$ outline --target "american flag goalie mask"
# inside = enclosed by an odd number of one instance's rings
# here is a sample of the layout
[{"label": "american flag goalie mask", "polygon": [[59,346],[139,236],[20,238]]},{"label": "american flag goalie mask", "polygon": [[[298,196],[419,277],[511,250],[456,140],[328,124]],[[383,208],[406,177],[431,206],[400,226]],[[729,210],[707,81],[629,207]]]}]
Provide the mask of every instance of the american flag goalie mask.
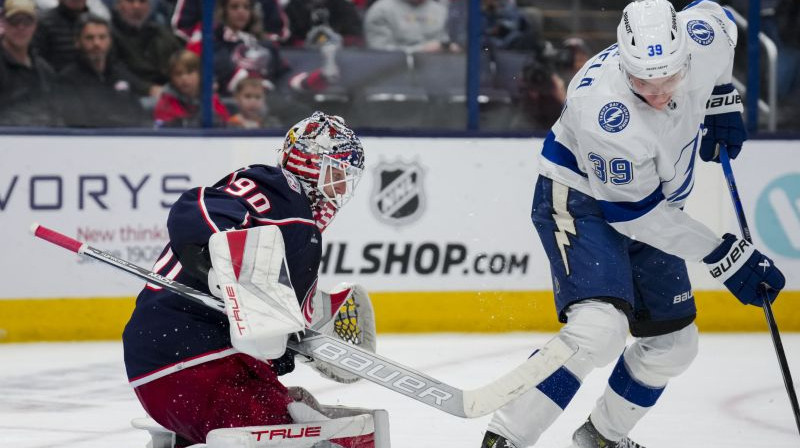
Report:
[{"label": "american flag goalie mask", "polygon": [[338,210],[351,198],[363,172],[364,162],[364,152],[362,144],[353,131],[345,125],[344,120],[340,117],[315,111],[311,116],[292,126],[286,135],[280,155],[280,164],[288,171],[294,174],[304,185],[305,190],[313,206],[318,206],[322,202],[328,202]]}]

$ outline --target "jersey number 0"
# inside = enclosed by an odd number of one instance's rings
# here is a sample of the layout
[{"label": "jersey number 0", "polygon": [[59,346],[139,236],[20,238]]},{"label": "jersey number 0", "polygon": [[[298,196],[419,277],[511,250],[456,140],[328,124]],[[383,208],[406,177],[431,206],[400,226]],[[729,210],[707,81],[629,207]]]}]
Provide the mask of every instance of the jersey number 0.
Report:
[{"label": "jersey number 0", "polygon": [[258,192],[249,196],[245,197],[249,193],[256,188],[256,183],[250,179],[244,178],[240,178],[227,185],[224,191],[238,197],[243,197],[253,208],[257,213],[261,214],[267,212],[271,207],[270,203],[266,196],[262,193]]}]

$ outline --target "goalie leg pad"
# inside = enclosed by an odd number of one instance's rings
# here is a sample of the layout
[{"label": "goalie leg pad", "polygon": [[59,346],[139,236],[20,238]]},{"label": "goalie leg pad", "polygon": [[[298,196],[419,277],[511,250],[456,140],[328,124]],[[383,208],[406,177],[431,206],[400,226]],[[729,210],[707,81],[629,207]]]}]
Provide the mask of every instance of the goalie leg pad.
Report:
[{"label": "goalie leg pad", "polygon": [[304,330],[305,324],[289,275],[288,266],[285,257],[285,247],[280,229],[276,226],[262,226],[250,229],[226,231],[213,234],[209,240],[209,251],[213,269],[223,295],[230,326],[231,342],[236,349],[259,359],[276,359],[285,352],[288,335]]},{"label": "goalie leg pad", "polygon": [[390,448],[388,441],[388,414],[382,410],[373,411],[361,409],[323,406],[323,410],[328,410],[339,416],[331,418],[301,402],[296,402],[289,405],[290,413],[297,423],[282,425],[261,426],[215,429],[208,434],[206,444],[208,448],[257,448],[278,447],[293,448],[330,447],[353,448]]},{"label": "goalie leg pad", "polygon": [[183,369],[135,388],[135,392],[146,412],[157,422],[188,441],[198,443],[203,441],[210,430],[214,428],[282,424],[293,422],[286,407],[294,401],[271,367],[266,363],[241,353],[234,354]]},{"label": "goalie leg pad", "polygon": [[176,438],[176,434],[160,425],[156,421],[149,417],[145,417],[141,418],[136,418],[131,421],[132,426],[137,429],[142,429],[148,431],[151,437],[151,440],[148,445],[149,448],[172,448],[175,446]]}]

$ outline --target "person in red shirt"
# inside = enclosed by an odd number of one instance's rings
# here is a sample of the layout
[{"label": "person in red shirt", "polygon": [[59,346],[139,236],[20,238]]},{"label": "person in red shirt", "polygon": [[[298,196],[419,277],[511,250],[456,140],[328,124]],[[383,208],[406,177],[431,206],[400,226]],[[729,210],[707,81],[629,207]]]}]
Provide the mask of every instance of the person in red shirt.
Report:
[{"label": "person in red shirt", "polygon": [[[154,109],[155,127],[200,127],[200,59],[198,55],[188,50],[182,50],[171,56],[169,64],[169,74],[170,80],[163,90]],[[224,127],[230,118],[230,115],[216,93],[212,96],[214,127]]]}]

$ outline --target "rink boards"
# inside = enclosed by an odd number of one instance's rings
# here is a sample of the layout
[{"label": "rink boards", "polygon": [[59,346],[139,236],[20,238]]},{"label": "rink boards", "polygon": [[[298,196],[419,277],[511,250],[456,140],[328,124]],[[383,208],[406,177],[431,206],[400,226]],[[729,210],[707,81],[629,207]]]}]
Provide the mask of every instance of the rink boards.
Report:
[{"label": "rink boards", "polygon": [[[325,234],[320,286],[326,289],[342,281],[363,283],[372,293],[380,331],[389,332],[557,330],[547,262],[529,218],[541,138],[392,138],[365,137],[367,168],[355,196]],[[117,339],[133,307],[133,298],[142,285],[139,281],[30,237],[28,227],[37,221],[142,266],[150,267],[168,238],[164,225],[169,207],[182,191],[195,185],[210,185],[234,169],[253,163],[273,164],[281,138],[255,137],[173,137],[7,136],[0,136],[0,221],[3,227],[0,263],[4,280],[0,295],[0,341]],[[788,289],[774,309],[782,330],[800,331],[800,312],[793,302],[800,297],[800,149],[797,141],[751,141],[733,165],[755,242],[769,254],[787,275]],[[764,316],[758,308],[741,306],[698,265],[689,265],[700,312],[697,321],[704,331],[765,331]],[[719,233],[739,232],[719,165],[697,162],[698,176],[687,211]]]}]

